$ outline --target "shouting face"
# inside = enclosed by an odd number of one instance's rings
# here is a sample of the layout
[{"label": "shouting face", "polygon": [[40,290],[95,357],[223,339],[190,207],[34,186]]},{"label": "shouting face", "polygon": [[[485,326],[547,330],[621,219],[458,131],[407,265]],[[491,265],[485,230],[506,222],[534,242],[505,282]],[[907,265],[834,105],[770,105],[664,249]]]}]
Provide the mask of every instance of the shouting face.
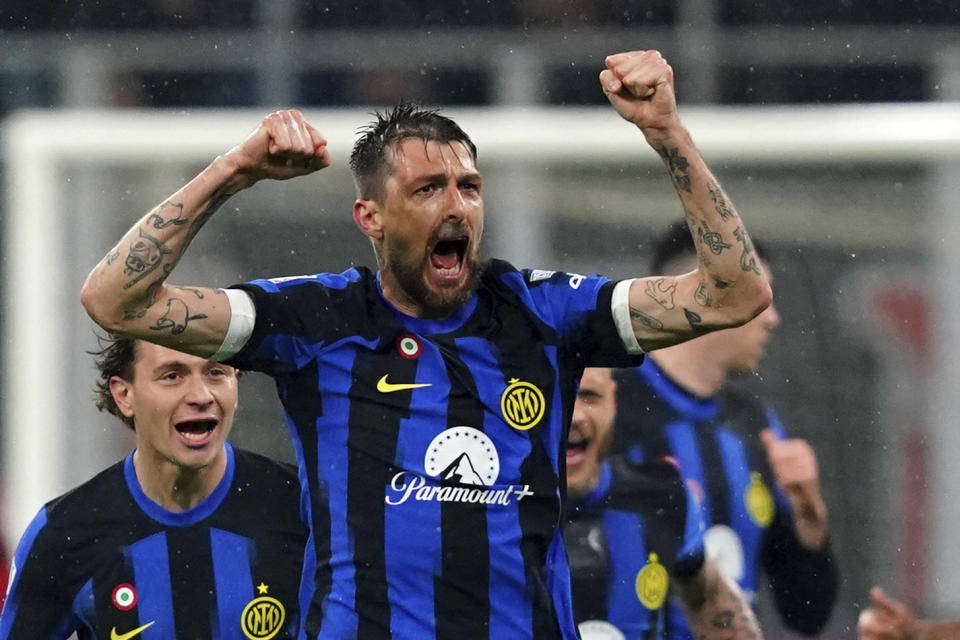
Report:
[{"label": "shouting face", "polygon": [[361,228],[374,242],[380,263],[382,289],[385,297],[401,311],[417,317],[443,317],[455,311],[469,299],[475,289],[479,276],[479,248],[483,227],[483,201],[481,195],[481,177],[469,150],[461,142],[441,143],[408,137],[390,149],[390,170],[381,200],[358,200],[354,208],[354,216]]},{"label": "shouting face", "polygon": [[601,464],[606,456],[613,434],[612,430],[616,412],[616,383],[609,368],[587,368],[583,374],[575,403],[567,445],[566,456],[568,494],[575,498],[590,492],[598,482]]}]

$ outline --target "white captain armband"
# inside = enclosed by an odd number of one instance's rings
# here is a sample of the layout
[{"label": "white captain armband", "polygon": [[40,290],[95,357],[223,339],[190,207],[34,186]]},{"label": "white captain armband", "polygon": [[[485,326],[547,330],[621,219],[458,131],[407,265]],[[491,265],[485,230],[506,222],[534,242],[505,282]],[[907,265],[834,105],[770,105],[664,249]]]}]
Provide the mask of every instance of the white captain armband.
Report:
[{"label": "white captain armband", "polygon": [[632,355],[636,355],[644,353],[637,340],[630,317],[629,296],[630,288],[635,279],[619,281],[614,288],[611,303],[612,316],[618,333],[627,352]]},{"label": "white captain armband", "polygon": [[252,334],[254,328],[256,316],[256,310],[251,296],[244,291],[237,289],[225,289],[224,292],[227,296],[230,306],[230,319],[227,332],[217,352],[211,356],[211,360],[222,361],[229,359],[241,350]]}]

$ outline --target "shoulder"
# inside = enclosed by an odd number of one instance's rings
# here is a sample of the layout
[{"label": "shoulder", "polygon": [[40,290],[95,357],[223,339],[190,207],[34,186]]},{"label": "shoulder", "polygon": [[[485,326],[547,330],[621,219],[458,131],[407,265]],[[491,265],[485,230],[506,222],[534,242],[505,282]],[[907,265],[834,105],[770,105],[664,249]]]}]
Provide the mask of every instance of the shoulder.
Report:
[{"label": "shoulder", "polygon": [[658,458],[638,464],[631,463],[618,454],[610,458],[610,464],[613,474],[610,496],[611,507],[617,504],[634,511],[647,511],[668,508],[673,509],[687,507],[687,494],[683,477],[677,464],[666,458]]},{"label": "shoulder", "polygon": [[124,476],[122,460],[102,471],[90,479],[44,505],[49,523],[64,522],[75,524],[80,524],[98,519],[100,513],[118,501],[129,497]]},{"label": "shoulder", "polygon": [[257,453],[234,447],[236,469],[234,477],[234,488],[253,494],[258,494],[265,499],[273,498],[287,500],[292,498],[295,505],[300,492],[300,485],[297,468],[290,464],[278,461]]},{"label": "shoulder", "polygon": [[759,432],[768,426],[772,412],[772,408],[758,396],[748,390],[736,385],[728,384],[719,393],[726,421],[747,436],[759,436]]}]

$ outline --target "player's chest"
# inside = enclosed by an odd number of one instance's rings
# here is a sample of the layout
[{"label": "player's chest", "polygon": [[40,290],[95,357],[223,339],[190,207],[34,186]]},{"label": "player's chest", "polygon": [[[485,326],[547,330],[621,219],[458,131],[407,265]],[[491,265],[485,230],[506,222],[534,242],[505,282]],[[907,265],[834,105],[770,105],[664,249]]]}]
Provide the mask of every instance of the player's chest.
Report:
[{"label": "player's chest", "polygon": [[159,531],[135,540],[103,539],[98,552],[89,558],[86,579],[74,600],[75,613],[97,637],[115,640],[144,639],[268,637],[264,633],[274,633],[277,638],[287,637],[289,623],[297,618],[296,598],[299,570],[295,553],[276,554],[255,541],[228,531],[210,528],[191,529]]}]

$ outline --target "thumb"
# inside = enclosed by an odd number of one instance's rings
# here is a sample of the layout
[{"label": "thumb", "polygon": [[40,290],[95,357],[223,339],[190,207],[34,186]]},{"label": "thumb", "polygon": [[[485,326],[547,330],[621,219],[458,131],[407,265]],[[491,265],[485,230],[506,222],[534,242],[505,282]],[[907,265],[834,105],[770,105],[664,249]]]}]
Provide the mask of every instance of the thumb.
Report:
[{"label": "thumb", "polygon": [[778,442],[779,440],[778,436],[775,434],[771,428],[767,427],[760,432],[760,438],[765,448],[769,454]]}]

